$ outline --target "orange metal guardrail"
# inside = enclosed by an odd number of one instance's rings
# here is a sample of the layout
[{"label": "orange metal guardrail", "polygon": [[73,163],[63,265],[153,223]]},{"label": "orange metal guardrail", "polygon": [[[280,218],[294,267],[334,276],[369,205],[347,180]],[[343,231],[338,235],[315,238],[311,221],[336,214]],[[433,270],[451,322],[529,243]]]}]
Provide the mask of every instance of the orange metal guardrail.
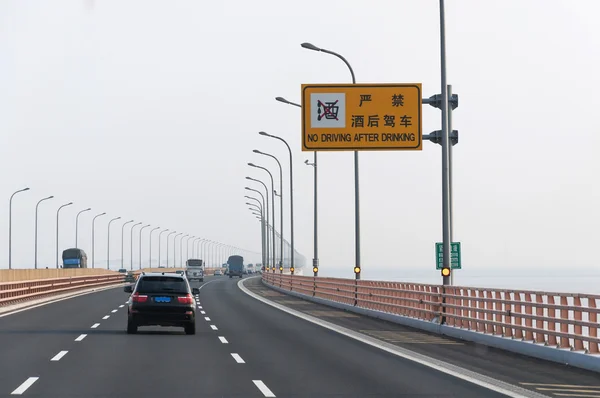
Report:
[{"label": "orange metal guardrail", "polygon": [[577,294],[452,286],[430,285],[424,284],[285,275],[274,273],[263,273],[262,278],[265,283],[288,290],[323,299],[364,308],[427,321],[444,322],[445,325],[486,334],[517,339],[592,354],[599,354],[598,319],[600,295]]},{"label": "orange metal guardrail", "polygon": [[116,284],[124,280],[123,274],[106,274],[104,275],[94,275],[56,278],[25,281],[21,281],[0,283],[0,306],[14,303],[26,300],[41,298],[47,296],[76,290],[89,287],[104,286]]}]

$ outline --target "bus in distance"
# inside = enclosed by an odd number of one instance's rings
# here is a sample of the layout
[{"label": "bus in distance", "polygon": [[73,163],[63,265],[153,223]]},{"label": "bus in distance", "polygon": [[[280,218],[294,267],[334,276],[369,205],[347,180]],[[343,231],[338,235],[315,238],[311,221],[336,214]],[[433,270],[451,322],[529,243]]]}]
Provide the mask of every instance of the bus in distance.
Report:
[{"label": "bus in distance", "polygon": [[204,280],[204,274],[203,261],[198,259],[188,259],[186,262],[186,268],[185,275],[189,281],[197,280],[203,282]]}]

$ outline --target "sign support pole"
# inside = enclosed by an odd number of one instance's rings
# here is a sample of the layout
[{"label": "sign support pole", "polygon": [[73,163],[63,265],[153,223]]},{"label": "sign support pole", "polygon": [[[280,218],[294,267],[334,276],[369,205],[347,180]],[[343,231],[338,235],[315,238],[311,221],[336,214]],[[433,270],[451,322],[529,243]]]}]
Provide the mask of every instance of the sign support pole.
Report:
[{"label": "sign support pole", "polygon": [[[451,232],[449,182],[450,182],[449,151],[448,149],[451,144],[449,140],[448,115],[448,87],[446,81],[446,57],[445,34],[445,21],[444,0],[439,0],[440,22],[440,44],[441,66],[441,77],[442,101],[441,105],[442,111],[442,205],[443,254],[443,268],[450,268],[451,264],[451,242],[450,238]],[[443,286],[450,285],[450,276],[443,276]]]}]

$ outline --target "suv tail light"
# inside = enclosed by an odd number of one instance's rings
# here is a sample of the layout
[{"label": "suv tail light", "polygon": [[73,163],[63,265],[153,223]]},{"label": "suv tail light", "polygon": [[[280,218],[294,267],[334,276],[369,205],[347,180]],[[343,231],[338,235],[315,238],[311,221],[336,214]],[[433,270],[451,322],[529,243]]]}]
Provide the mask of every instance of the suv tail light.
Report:
[{"label": "suv tail light", "polygon": [[137,303],[142,303],[147,301],[148,297],[147,295],[140,295],[137,292],[132,295],[132,302]]},{"label": "suv tail light", "polygon": [[177,298],[179,303],[184,304],[193,304],[193,298],[191,294],[187,294],[186,296],[179,297]]}]

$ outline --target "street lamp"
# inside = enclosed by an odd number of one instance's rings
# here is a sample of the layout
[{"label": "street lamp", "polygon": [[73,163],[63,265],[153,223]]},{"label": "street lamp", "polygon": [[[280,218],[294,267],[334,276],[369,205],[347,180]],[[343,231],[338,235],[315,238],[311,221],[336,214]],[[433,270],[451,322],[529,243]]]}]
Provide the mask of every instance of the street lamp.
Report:
[{"label": "street lamp", "polygon": [[[190,260],[189,251],[189,243],[190,239],[196,239],[195,238],[195,236],[189,236],[186,240],[186,262],[189,258]],[[193,245],[193,240],[192,241],[192,247]]]},{"label": "street lamp", "polygon": [[[182,258],[183,260],[182,252],[183,254],[183,240],[190,235],[188,233],[180,238],[180,267],[183,267]],[[174,265],[175,263],[175,258],[174,260]]]},{"label": "street lamp", "polygon": [[12,200],[15,195],[21,192],[25,192],[31,189],[28,187],[16,191],[10,196],[9,205],[9,269],[12,269]]},{"label": "street lamp", "polygon": [[69,206],[73,204],[73,202],[68,203],[61,206],[57,209],[56,233],[56,267],[58,270],[59,266],[59,218],[60,210],[65,207]]},{"label": "street lamp", "polygon": [[265,264],[266,247],[265,244],[265,233],[264,229],[265,227],[264,222],[265,224],[264,215],[264,209],[263,205],[264,201],[264,197],[263,199],[263,203],[259,200],[257,198],[246,195],[245,198],[256,201],[258,203],[261,215],[261,248],[262,256],[261,261],[264,266]]},{"label": "street lamp", "polygon": [[[291,246],[290,267],[290,271],[293,276],[294,272],[295,259],[294,238],[294,221],[293,192],[293,157],[291,149],[287,141],[282,138],[281,137],[269,134],[263,131],[258,134],[264,136],[271,138],[277,139],[285,144],[289,152],[290,168],[290,225],[291,229],[290,240]],[[280,232],[283,233],[283,231]]]},{"label": "street lamp", "polygon": [[[161,237],[163,233],[169,232],[169,229],[167,229],[165,230],[160,232],[159,235],[159,244],[158,261],[158,267],[162,266],[161,265],[160,261],[161,259]],[[167,241],[167,254],[168,252],[168,239]]]},{"label": "street lamp", "polygon": [[203,238],[197,237],[192,241],[192,256],[194,259],[199,258],[199,253],[197,249],[197,246],[198,242]]},{"label": "street lamp", "polygon": [[[354,163],[355,185],[355,278],[360,280],[360,229],[359,182],[359,162],[358,151],[354,151]],[[348,68],[350,72],[352,80],[352,84],[356,84],[356,81],[353,69],[347,60],[341,55],[332,51],[320,48],[310,43],[302,43],[301,45],[303,48],[332,55],[338,58],[344,62]],[[293,239],[292,242],[292,260],[294,255],[293,244]]]},{"label": "street lamp", "polygon": [[91,210],[91,208],[87,208],[77,213],[76,218],[76,226],[75,235],[76,233],[75,242],[75,248],[78,248],[78,221],[80,214]]},{"label": "street lamp", "polygon": [[91,268],[95,267],[95,240],[95,219],[101,216],[106,215],[106,211],[93,217],[92,224],[92,246],[91,255],[92,261]]},{"label": "street lamp", "polygon": [[[279,167],[280,175],[280,192],[279,196],[274,190],[274,194],[280,197],[280,257],[280,266],[282,266],[284,257],[283,254],[283,240],[284,242],[283,233],[284,229],[283,224],[283,173],[281,164],[277,157],[271,154],[265,153],[261,151],[257,150],[253,150],[253,152],[259,154],[273,158],[277,163]],[[291,161],[290,166],[291,168]]]},{"label": "street lamp", "polygon": [[138,239],[139,247],[139,268],[141,271],[142,259],[142,231],[146,228],[152,226],[149,224],[146,225],[140,228],[139,233],[139,241]]},{"label": "street lamp", "polygon": [[160,229],[160,227],[155,227],[157,228],[152,229],[149,234],[149,268],[152,268],[152,233],[155,231]]},{"label": "street lamp", "polygon": [[[173,266],[175,269],[176,265],[176,238],[184,234],[182,231],[182,233],[178,233],[178,234],[174,236],[173,247],[173,253],[174,257],[173,262]],[[181,261],[181,241],[183,238],[182,236],[180,239],[180,263]]]},{"label": "street lamp", "polygon": [[38,207],[41,202],[54,198],[54,196],[49,196],[47,197],[42,199],[38,201],[36,205],[35,216],[35,230],[34,247],[35,245],[34,252],[35,259],[34,262],[34,267],[35,269],[39,268],[37,267],[38,261],[37,263],[38,255]]},{"label": "street lamp", "polygon": [[133,220],[129,220],[122,225],[121,246],[121,269],[125,268],[124,267],[124,230],[126,225],[135,221]]},{"label": "street lamp", "polygon": [[[318,276],[318,268],[319,266],[318,253],[318,187],[317,156],[318,152],[314,150],[313,155],[313,162],[309,163],[307,159],[305,162],[306,165],[313,166],[314,172],[314,211],[313,222],[314,226],[313,239],[314,239],[313,248],[314,253],[313,256],[313,270],[314,276]],[[303,108],[300,104],[290,101],[282,97],[276,97],[275,99],[280,102],[300,108]]]},{"label": "street lamp", "polygon": [[200,244],[200,255],[205,263],[206,264],[210,265],[210,260],[207,251],[208,251],[207,246],[209,244],[210,240],[206,239],[203,239]]},{"label": "street lamp", "polygon": [[133,271],[133,236],[134,228],[139,225],[143,224],[142,222],[138,222],[131,227],[130,232],[130,270]]},{"label": "street lamp", "polygon": [[[166,255],[167,259],[167,263],[166,265],[168,269],[169,265],[169,237],[174,234],[177,234],[177,231],[173,231],[169,233],[166,238],[167,248]],[[175,242],[174,244],[174,251],[175,249]]]},{"label": "street lamp", "polygon": [[121,219],[120,215],[119,217],[114,218],[109,221],[107,229],[108,233],[107,240],[107,270],[111,269],[110,268],[110,227],[112,222],[116,221]]},{"label": "street lamp", "polygon": [[[249,187],[245,187],[246,190],[252,191],[258,193],[261,197],[263,201],[263,205],[265,216],[266,222],[264,226],[266,230],[265,232],[266,236],[265,243],[265,254],[266,252],[265,262],[268,267],[269,263],[270,241],[268,228],[269,222],[269,205],[268,190],[266,186],[262,181],[258,180],[248,177],[245,178],[262,184],[265,189],[266,195],[259,191],[255,189]],[[266,196],[266,204],[265,201],[265,197]]]},{"label": "street lamp", "polygon": [[265,170],[269,175],[271,180],[272,204],[271,208],[272,206],[273,230],[272,234],[273,250],[273,266],[277,265],[276,264],[276,250],[275,245],[276,247],[275,230],[274,226],[275,222],[275,208],[274,201],[275,203],[274,194],[274,184],[273,177],[270,171],[267,169],[261,166],[254,165],[253,163],[248,163],[249,166]]}]

